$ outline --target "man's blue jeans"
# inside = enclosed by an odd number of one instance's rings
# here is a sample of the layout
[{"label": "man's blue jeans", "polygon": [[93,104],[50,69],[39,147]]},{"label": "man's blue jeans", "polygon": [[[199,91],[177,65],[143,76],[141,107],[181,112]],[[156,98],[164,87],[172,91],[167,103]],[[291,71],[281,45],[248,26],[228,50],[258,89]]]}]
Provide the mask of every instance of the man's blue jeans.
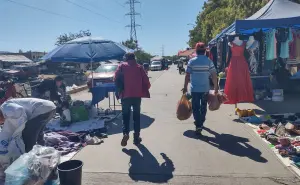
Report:
[{"label": "man's blue jeans", "polygon": [[206,120],[207,106],[208,93],[198,92],[192,92],[192,103],[193,115],[195,120],[195,124],[196,128],[202,128],[205,121]]},{"label": "man's blue jeans", "polygon": [[126,98],[121,100],[122,107],[123,121],[123,134],[125,135],[129,135],[130,129],[130,124],[131,108],[132,106],[133,112],[134,130],[134,135],[135,137],[139,137],[141,128],[140,127],[140,123],[141,105],[141,98]]}]

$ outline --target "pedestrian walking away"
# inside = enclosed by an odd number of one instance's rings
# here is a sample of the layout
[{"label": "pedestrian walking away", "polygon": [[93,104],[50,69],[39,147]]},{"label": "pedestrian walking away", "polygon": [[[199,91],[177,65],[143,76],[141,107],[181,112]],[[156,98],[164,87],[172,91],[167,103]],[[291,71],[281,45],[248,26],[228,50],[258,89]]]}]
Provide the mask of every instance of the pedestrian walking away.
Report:
[{"label": "pedestrian walking away", "polygon": [[196,133],[200,135],[201,134],[206,117],[207,109],[207,103],[208,93],[210,89],[210,76],[213,82],[214,88],[216,95],[218,92],[218,81],[215,67],[213,63],[205,54],[206,48],[204,43],[198,42],[195,47],[197,56],[191,59],[188,63],[184,84],[183,93],[187,93],[187,88],[189,83],[191,84],[192,106],[196,129]]},{"label": "pedestrian walking away", "polygon": [[122,104],[123,124],[123,138],[121,144],[123,147],[126,146],[129,139],[130,126],[130,122],[131,108],[133,109],[134,133],[134,144],[140,144],[142,140],[140,136],[140,125],[141,103],[141,98],[150,98],[149,90],[151,85],[148,77],[142,65],[137,64],[135,56],[133,53],[127,53],[124,57],[124,61],[118,68],[115,74],[115,82],[117,87],[120,92],[120,96]]}]

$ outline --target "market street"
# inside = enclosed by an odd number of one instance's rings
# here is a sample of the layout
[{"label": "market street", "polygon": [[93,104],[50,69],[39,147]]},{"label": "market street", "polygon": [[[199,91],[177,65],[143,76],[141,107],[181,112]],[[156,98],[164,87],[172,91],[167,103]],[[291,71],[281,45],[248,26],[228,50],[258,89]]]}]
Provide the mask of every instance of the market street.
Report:
[{"label": "market street", "polygon": [[[114,123],[110,123],[108,133],[110,134],[103,144],[96,146],[87,146],[80,151],[74,158],[84,161],[83,172],[83,184],[87,185],[110,184],[136,184],[158,183],[181,184],[226,184],[230,185],[237,184],[249,185],[300,184],[299,179],[286,167],[278,160],[274,154],[248,126],[234,121],[235,117],[233,115],[234,106],[223,105],[220,110],[213,112],[208,112],[207,120],[205,124],[206,128],[201,139],[197,138],[194,134],[193,118],[183,122],[178,121],[176,117],[176,105],[181,95],[180,91],[183,83],[184,75],[179,75],[174,65],[170,70],[165,72],[150,72],[152,82],[151,93],[151,99],[147,99],[143,100],[142,109],[142,131],[141,135],[143,139],[142,145],[137,147],[132,144],[132,137],[126,149],[120,146],[120,142],[122,137],[121,130],[121,120]],[[90,95],[85,92],[81,92],[71,97],[74,99],[89,99]]]}]

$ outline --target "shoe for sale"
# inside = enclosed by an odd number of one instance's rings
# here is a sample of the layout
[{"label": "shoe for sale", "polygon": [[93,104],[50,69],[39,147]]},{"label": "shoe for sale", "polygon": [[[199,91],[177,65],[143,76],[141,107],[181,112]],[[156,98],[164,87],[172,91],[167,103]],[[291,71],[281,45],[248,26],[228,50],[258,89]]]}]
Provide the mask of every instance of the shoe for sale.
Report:
[{"label": "shoe for sale", "polygon": [[136,145],[137,145],[141,144],[142,140],[139,136],[138,138],[135,138],[133,143]]},{"label": "shoe for sale", "polygon": [[121,146],[123,147],[127,146],[127,143],[129,139],[129,136],[128,135],[124,135],[121,142]]}]

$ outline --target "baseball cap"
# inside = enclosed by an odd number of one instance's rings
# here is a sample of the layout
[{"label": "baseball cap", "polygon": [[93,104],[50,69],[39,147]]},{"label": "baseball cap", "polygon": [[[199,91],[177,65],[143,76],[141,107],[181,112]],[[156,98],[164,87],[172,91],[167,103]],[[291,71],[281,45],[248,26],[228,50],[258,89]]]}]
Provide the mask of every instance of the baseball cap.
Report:
[{"label": "baseball cap", "polygon": [[202,42],[198,42],[197,44],[196,42],[195,49],[198,50],[206,50],[206,47],[204,43]]}]

